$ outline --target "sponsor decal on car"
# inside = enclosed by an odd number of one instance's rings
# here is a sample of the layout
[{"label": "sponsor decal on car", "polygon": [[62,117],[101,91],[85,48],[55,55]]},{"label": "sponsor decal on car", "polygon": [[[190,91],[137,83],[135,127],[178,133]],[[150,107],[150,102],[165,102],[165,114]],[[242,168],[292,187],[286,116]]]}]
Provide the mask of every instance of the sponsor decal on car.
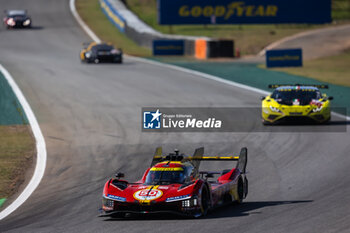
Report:
[{"label": "sponsor decal on car", "polygon": [[156,189],[142,189],[144,190],[140,190],[134,193],[134,198],[140,201],[149,201],[154,200],[160,198],[163,194],[164,193],[160,190]]},{"label": "sponsor decal on car", "polygon": [[166,199],[166,202],[171,202],[175,201],[184,200],[191,198],[191,196],[189,193],[188,195],[184,195],[180,196],[170,197]]},{"label": "sponsor decal on car", "polygon": [[107,198],[108,198],[119,201],[124,202],[126,201],[126,198],[113,195],[109,194],[108,193]]}]

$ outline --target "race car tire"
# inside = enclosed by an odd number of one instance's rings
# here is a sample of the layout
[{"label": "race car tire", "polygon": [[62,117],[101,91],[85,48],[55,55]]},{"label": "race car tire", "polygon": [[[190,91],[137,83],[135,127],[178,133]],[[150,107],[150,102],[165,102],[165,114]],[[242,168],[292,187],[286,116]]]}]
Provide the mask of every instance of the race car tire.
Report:
[{"label": "race car tire", "polygon": [[329,118],[324,121],[323,124],[328,125],[326,124],[330,124],[331,118],[330,116]]},{"label": "race car tire", "polygon": [[209,207],[210,198],[209,195],[209,191],[207,187],[208,186],[204,186],[201,193],[201,216],[205,216],[207,214]]},{"label": "race car tire", "polygon": [[245,193],[244,187],[244,183],[242,179],[243,178],[239,178],[237,185],[237,190],[238,198],[237,203],[242,203],[244,198],[244,191]]},{"label": "race car tire", "polygon": [[263,119],[262,120],[262,124],[265,125],[271,125],[272,123],[267,121]]},{"label": "race car tire", "polygon": [[244,198],[246,198],[248,194],[248,180],[245,176],[244,181]]}]

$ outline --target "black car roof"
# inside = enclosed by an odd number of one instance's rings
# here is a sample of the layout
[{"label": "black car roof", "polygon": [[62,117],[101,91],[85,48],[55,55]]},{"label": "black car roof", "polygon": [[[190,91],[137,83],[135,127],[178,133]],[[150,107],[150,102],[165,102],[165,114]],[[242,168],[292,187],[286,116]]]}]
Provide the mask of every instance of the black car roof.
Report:
[{"label": "black car roof", "polygon": [[93,46],[92,45],[92,49],[98,50],[101,49],[111,49],[115,48],[111,45],[107,44],[97,44]]},{"label": "black car roof", "polygon": [[26,15],[26,11],[24,10],[8,10],[7,13],[8,16],[19,15],[27,16]]}]

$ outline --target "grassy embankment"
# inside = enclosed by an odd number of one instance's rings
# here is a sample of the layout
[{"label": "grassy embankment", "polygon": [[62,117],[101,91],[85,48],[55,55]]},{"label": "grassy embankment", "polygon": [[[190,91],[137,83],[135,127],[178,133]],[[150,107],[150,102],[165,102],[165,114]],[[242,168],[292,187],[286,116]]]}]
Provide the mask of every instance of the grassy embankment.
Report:
[{"label": "grassy embankment", "polygon": [[348,50],[338,55],[316,59],[309,61],[304,61],[303,67],[287,68],[275,68],[271,70],[281,71],[297,75],[316,79],[321,81],[339,85],[348,86],[350,87],[350,50]]},{"label": "grassy embankment", "polygon": [[30,129],[28,125],[14,125],[10,126],[0,126],[0,208],[6,199],[15,193],[24,180],[26,170],[30,167],[33,161],[33,156],[35,152],[35,142]]},{"label": "grassy embankment", "polygon": [[[342,53],[338,55],[315,59],[310,61],[305,61],[303,67],[299,68],[285,68],[273,69],[280,71],[316,79],[325,82],[346,86],[350,86],[350,50],[347,50]],[[350,0],[332,0],[332,18],[336,21],[340,20],[341,21],[350,19]]]}]

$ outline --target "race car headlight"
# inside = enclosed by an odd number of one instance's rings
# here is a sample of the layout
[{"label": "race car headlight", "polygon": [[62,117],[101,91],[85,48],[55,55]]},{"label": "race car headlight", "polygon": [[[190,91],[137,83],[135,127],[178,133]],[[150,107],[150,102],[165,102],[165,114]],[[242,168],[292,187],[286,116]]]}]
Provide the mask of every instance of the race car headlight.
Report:
[{"label": "race car headlight", "polygon": [[114,205],[114,201],[110,199],[104,198],[103,199],[103,205],[107,207],[112,207],[113,209]]},{"label": "race car headlight", "polygon": [[274,112],[282,113],[278,108],[271,106],[270,105],[270,110]]},{"label": "race car headlight", "polygon": [[193,199],[183,200],[182,203],[182,207],[190,207],[197,206],[198,204],[198,199],[196,198],[191,198]]},{"label": "race car headlight", "polygon": [[13,18],[9,18],[7,21],[7,24],[10,26],[14,26],[16,24]]},{"label": "race car headlight", "polygon": [[91,56],[91,52],[86,52],[85,55],[86,58],[90,58]]},{"label": "race car headlight", "polygon": [[24,26],[28,26],[31,22],[30,19],[28,19],[24,21],[23,24]]},{"label": "race car headlight", "polygon": [[183,201],[182,202],[182,206],[185,207],[190,207],[191,205],[189,204],[191,204],[190,200],[185,200]]},{"label": "race car headlight", "polygon": [[323,108],[323,106],[322,106],[315,108],[311,111],[315,113],[316,112],[320,112]]},{"label": "race car headlight", "polygon": [[119,54],[120,53],[117,49],[113,49],[112,51],[111,49],[111,54]]}]

